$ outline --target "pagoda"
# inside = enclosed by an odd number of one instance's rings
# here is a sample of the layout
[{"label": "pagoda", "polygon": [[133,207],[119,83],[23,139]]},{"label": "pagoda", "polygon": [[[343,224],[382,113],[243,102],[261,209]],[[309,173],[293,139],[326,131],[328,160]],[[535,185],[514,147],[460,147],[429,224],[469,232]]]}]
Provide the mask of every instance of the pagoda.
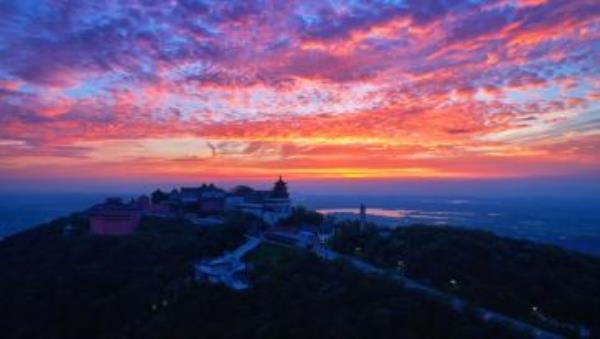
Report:
[{"label": "pagoda", "polygon": [[271,198],[280,199],[289,199],[289,194],[287,188],[287,182],[283,181],[281,176],[280,176],[278,181],[275,182],[274,185],[273,189],[271,193]]}]

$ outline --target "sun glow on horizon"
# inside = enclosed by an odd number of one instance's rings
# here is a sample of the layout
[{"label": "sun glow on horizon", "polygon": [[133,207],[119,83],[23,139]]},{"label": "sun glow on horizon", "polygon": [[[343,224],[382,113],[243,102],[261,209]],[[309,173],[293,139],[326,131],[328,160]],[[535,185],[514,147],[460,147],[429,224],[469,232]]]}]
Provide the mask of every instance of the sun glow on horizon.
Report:
[{"label": "sun glow on horizon", "polygon": [[371,4],[295,0],[276,5],[269,2],[199,0],[196,5],[184,1],[155,4],[140,2],[126,3],[68,4],[69,17],[62,16],[60,6],[35,0],[30,4],[8,1],[0,18],[5,23],[0,29],[0,178],[6,181],[36,178],[50,182],[56,178],[78,177],[104,181],[132,178],[179,180],[201,178],[271,178],[274,171],[296,179],[329,180],[511,178],[590,175],[600,170],[600,73],[596,57],[600,31],[597,1],[459,1],[436,6],[416,1],[376,1]]}]

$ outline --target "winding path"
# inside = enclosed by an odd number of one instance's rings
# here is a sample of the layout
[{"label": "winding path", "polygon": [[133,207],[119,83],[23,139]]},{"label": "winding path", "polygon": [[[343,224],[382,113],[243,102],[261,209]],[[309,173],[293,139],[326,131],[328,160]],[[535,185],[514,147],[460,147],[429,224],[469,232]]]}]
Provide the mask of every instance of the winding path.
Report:
[{"label": "winding path", "polygon": [[[402,283],[405,288],[437,299],[447,303],[457,312],[462,313],[469,309],[472,311],[475,316],[482,320],[495,323],[523,332],[530,334],[533,338],[548,339],[564,338],[562,336],[539,328],[522,321],[482,307],[466,307],[471,306],[466,300],[423,284],[398,274],[392,274],[391,279]],[[320,257],[329,261],[334,261],[338,259],[342,259],[348,262],[355,268],[363,273],[379,275],[385,275],[389,272],[381,268],[372,265],[364,261],[351,256],[344,255],[322,246],[316,246],[311,250]]]}]

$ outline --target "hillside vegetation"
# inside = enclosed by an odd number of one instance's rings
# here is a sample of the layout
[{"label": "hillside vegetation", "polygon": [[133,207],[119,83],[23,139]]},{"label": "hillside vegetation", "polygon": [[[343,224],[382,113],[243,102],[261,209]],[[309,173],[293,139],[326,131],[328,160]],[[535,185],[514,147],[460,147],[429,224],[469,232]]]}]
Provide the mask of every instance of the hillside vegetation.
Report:
[{"label": "hillside vegetation", "polygon": [[347,223],[332,243],[333,248],[341,252],[358,256],[376,265],[388,268],[452,293],[460,295],[475,303],[548,327],[553,327],[562,322],[591,327],[594,335],[600,332],[600,259],[573,252],[566,251],[554,246],[541,245],[526,241],[500,237],[488,232],[449,227],[419,226],[398,228],[382,237],[373,227],[363,233],[358,232],[355,224]]},{"label": "hillside vegetation", "polygon": [[[514,334],[479,321],[468,315],[458,315],[443,305],[408,293],[400,286],[382,279],[366,277],[342,264],[326,263],[307,253],[271,247],[262,247],[247,258],[251,264],[250,278],[253,286],[249,291],[236,292],[219,285],[197,284],[192,280],[192,262],[200,257],[215,256],[242,243],[246,225],[253,222],[244,216],[229,216],[225,227],[200,228],[180,222],[146,219],[140,231],[133,235],[120,237],[87,235],[85,220],[78,218],[62,219],[9,238],[0,243],[0,299],[2,338],[102,339],[137,338],[142,339],[249,338],[509,338]],[[73,235],[64,236],[61,231],[66,222],[72,222],[76,229]]]}]

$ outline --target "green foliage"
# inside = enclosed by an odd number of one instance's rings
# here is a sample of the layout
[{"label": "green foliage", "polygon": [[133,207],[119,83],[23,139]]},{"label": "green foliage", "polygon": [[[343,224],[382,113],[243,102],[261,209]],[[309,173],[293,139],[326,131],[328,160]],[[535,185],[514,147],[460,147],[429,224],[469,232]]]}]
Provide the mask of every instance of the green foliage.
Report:
[{"label": "green foliage", "polygon": [[307,253],[264,245],[246,257],[254,268],[250,273],[253,286],[249,291],[236,292],[219,285],[197,284],[190,279],[194,259],[219,255],[240,245],[249,220],[244,215],[230,215],[224,227],[197,227],[178,220],[145,218],[138,233],[128,236],[62,235],[62,228],[70,220],[62,219],[9,238],[0,243],[0,299],[2,338],[54,338],[58,339],[133,338],[153,339],[172,338],[435,338],[510,338],[512,334],[465,316],[458,315],[444,306],[405,292],[400,285],[381,279],[365,277],[341,263],[326,263]]},{"label": "green foliage", "polygon": [[[502,238],[488,232],[468,230],[451,227],[416,226],[395,229],[389,237],[380,237],[374,229],[360,235],[351,228],[342,230],[332,242],[332,246],[338,251],[359,256],[379,266],[397,269],[399,260],[403,263],[402,269],[410,276],[452,293],[457,293],[476,303],[543,325],[552,325],[540,321],[539,317],[532,315],[531,308],[534,304],[545,315],[563,322],[592,326],[594,333],[600,333],[599,323],[600,315],[600,295],[597,290],[600,285],[600,259],[565,251],[557,247],[535,244],[527,241]],[[357,254],[356,248],[362,249]]]},{"label": "green foliage", "polygon": [[165,201],[169,199],[169,195],[161,190],[160,189],[156,189],[151,195],[151,200],[153,204],[157,204],[163,201]]},{"label": "green foliage", "polygon": [[148,323],[136,333],[137,337],[149,339],[168,338],[338,338],[510,338],[514,335],[502,329],[475,321],[472,317],[458,315],[444,306],[406,292],[398,285],[385,280],[367,277],[341,263],[334,264],[323,262],[314,256],[298,250],[265,245],[246,257],[255,266],[251,273],[253,289],[242,293],[230,291],[219,286],[203,285],[189,290],[176,305],[163,313],[160,319]]},{"label": "green foliage", "polygon": [[254,229],[261,228],[267,226],[263,219],[253,214],[239,211],[226,211],[224,214],[224,219],[226,224],[230,225],[234,225],[240,227],[245,227],[249,229]]},{"label": "green foliage", "polygon": [[280,221],[280,225],[285,226],[300,226],[305,225],[318,226],[323,222],[324,218],[322,214],[312,210],[307,210],[304,206],[299,206],[293,208],[291,215],[285,218]]},{"label": "green foliage", "polygon": [[49,224],[8,238],[0,243],[0,294],[0,307],[3,311],[0,323],[3,338],[117,338],[123,336],[132,327],[147,320],[152,314],[151,305],[174,298],[191,280],[193,262],[200,257],[220,255],[225,249],[233,249],[243,242],[245,229],[232,225],[216,228],[200,228],[178,222],[158,219],[145,219],[140,232],[129,236],[62,236],[62,228],[69,220],[59,219]]}]

